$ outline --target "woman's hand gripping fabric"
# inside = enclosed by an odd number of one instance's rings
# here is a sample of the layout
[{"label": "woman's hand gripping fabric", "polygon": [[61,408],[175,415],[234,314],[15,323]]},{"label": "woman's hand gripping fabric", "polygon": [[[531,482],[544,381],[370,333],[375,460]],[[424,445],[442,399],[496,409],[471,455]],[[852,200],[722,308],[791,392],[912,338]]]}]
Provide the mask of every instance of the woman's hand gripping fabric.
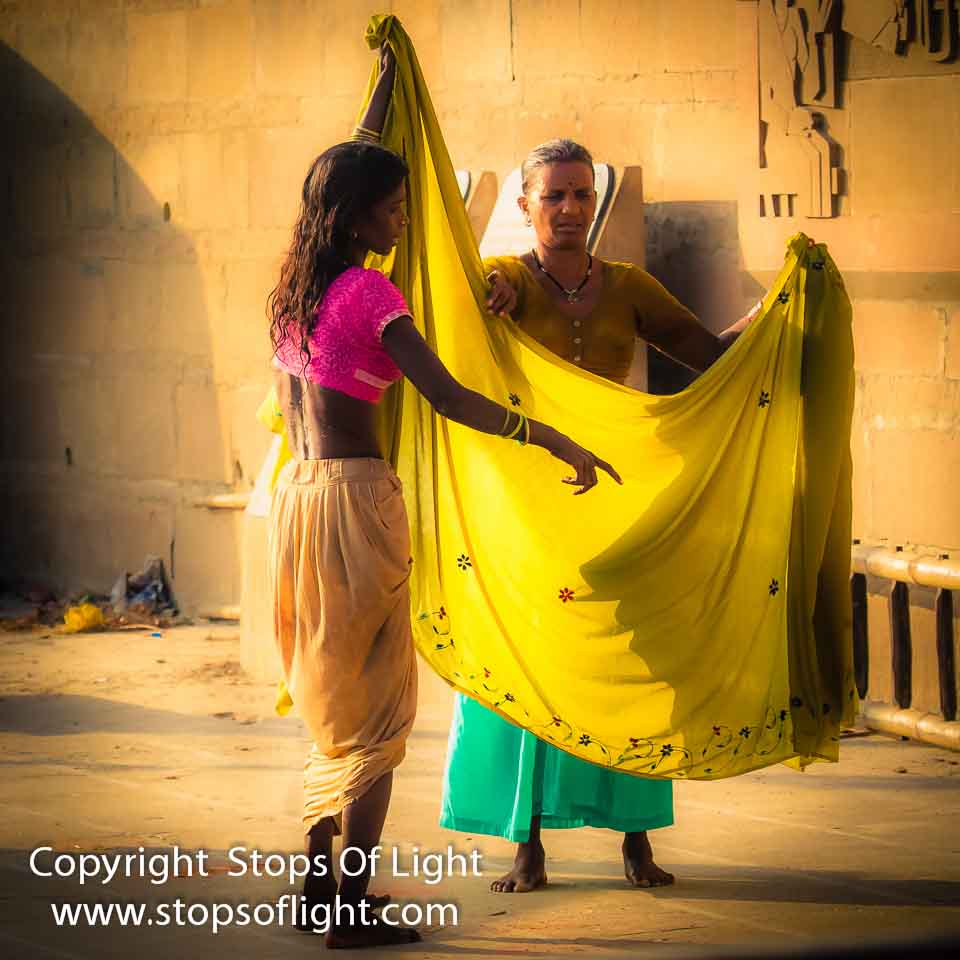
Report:
[{"label": "woman's hand gripping fabric", "polygon": [[490,289],[487,300],[487,307],[489,311],[501,316],[509,315],[515,309],[517,301],[516,292],[499,270],[494,270],[488,274],[486,279],[490,285]]}]

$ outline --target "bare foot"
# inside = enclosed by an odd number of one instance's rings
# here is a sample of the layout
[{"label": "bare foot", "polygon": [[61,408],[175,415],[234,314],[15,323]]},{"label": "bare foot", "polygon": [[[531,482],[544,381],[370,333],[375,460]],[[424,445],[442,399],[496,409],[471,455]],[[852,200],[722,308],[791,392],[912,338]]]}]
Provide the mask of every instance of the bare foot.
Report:
[{"label": "bare foot", "polygon": [[632,886],[645,888],[670,885],[675,882],[675,876],[661,869],[654,861],[652,849],[646,831],[625,834],[622,849],[626,879]]},{"label": "bare foot", "polygon": [[540,841],[519,844],[512,870],[502,877],[492,882],[490,889],[494,892],[519,893],[531,891],[547,885],[547,876],[545,872],[545,851]]},{"label": "bare foot", "polygon": [[362,925],[340,926],[331,928],[325,935],[325,946],[329,949],[358,949],[367,947],[400,945],[421,942],[421,937],[416,929],[388,924],[377,918],[371,918],[371,922]]}]

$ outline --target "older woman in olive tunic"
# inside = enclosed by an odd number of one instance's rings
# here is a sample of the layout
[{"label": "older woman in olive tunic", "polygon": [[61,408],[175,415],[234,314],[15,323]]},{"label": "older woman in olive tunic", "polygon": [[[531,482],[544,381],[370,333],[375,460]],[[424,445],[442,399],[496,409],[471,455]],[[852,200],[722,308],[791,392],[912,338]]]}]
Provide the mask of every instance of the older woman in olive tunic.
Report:
[{"label": "older woman in olive tunic", "polygon": [[[623,384],[630,369],[638,336],[681,363],[701,372],[723,353],[750,319],[748,315],[718,336],[711,333],[655,279],[635,265],[598,260],[587,253],[586,240],[596,207],[592,158],[585,148],[566,139],[545,143],[533,151],[523,165],[523,195],[517,202],[538,237],[534,249],[519,257],[496,257],[484,262],[491,275],[493,308],[509,312],[523,330],[568,362],[610,380]],[[672,782],[642,779],[596,766],[556,748],[504,720],[475,701],[458,695],[450,734],[440,825],[459,831],[500,836],[519,842],[514,869],[491,885],[496,892],[525,892],[547,883],[541,828],[604,827],[624,833],[622,848],[626,879],[636,887],[672,884],[674,877],[656,866],[646,831],[673,824]]]}]

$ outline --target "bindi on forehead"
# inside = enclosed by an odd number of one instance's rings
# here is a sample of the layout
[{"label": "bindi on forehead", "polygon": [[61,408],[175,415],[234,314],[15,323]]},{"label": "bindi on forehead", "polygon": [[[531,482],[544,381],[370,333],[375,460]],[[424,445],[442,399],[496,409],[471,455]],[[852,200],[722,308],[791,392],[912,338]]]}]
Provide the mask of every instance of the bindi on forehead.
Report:
[{"label": "bindi on forehead", "polygon": [[541,186],[544,190],[559,189],[593,189],[593,170],[582,164],[564,164],[553,166],[545,166],[542,171],[540,179]]}]

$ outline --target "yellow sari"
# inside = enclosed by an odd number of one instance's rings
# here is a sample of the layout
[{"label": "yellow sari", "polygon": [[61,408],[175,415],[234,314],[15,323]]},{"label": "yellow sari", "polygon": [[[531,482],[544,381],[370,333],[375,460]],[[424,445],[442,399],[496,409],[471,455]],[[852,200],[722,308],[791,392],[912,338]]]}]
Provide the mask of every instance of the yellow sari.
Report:
[{"label": "yellow sari", "polygon": [[[655,398],[603,380],[559,359],[507,321],[485,314],[483,270],[453,171],[411,42],[394,16],[375,16],[366,31],[371,48],[388,41],[398,58],[395,88],[383,140],[410,163],[409,203],[412,223],[389,268],[428,343],[461,383],[561,430],[615,465],[625,481],[622,488],[607,480],[581,498],[559,481],[569,470],[544,453],[440,419],[413,388],[400,382],[382,403],[384,449],[405,485],[414,565],[410,584],[415,643],[423,659],[452,686],[566,752],[617,770],[648,777],[712,779],[788,760],[837,759],[839,728],[855,715],[848,588],[851,500],[849,438],[853,391],[851,311],[840,275],[822,244],[809,249],[802,233],[789,241],[784,265],[755,320],[727,353],[682,394]],[[277,427],[274,409],[266,407],[263,418]]]}]

